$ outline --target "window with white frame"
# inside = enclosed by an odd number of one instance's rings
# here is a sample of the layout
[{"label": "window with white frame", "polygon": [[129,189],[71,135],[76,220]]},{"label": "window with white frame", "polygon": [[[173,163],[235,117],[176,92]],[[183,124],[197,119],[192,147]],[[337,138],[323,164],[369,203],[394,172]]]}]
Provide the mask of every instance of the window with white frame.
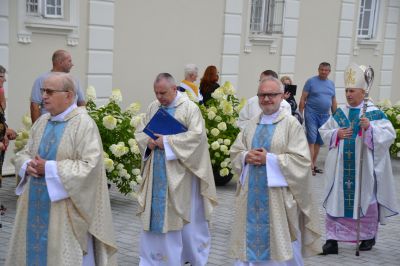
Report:
[{"label": "window with white frame", "polygon": [[64,5],[63,0],[26,0],[26,11],[27,15],[32,16],[42,16],[46,18],[63,18],[64,14]]},{"label": "window with white frame", "polygon": [[283,19],[285,0],[251,0],[250,30],[251,34],[265,34],[282,33],[283,29]]},{"label": "window with white frame", "polygon": [[375,37],[377,24],[378,6],[379,8],[378,1],[379,0],[361,0],[360,5],[360,12],[358,24],[358,38],[363,39],[371,39]]}]

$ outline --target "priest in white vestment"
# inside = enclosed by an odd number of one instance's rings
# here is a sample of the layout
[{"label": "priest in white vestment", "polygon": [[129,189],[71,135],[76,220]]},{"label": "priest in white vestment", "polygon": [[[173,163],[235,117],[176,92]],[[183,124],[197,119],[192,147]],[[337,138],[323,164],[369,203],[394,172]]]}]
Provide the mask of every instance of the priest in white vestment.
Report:
[{"label": "priest in white vestment", "polygon": [[[238,116],[237,124],[239,128],[243,129],[250,120],[255,117],[259,115],[262,111],[262,110],[259,105],[259,101],[257,96],[252,96],[254,97],[249,98],[239,113],[239,118]],[[260,74],[260,83],[264,78],[271,77],[279,78],[275,71],[270,70],[266,70]],[[283,98],[280,104],[280,109],[285,111],[290,116],[292,112],[290,104],[284,99]]]},{"label": "priest in white vestment", "polygon": [[257,95],[262,113],[250,120],[246,127],[242,130],[231,148],[232,167],[240,175],[236,196],[236,210],[232,232],[231,253],[236,260],[235,266],[303,265],[303,256],[311,256],[320,252],[320,235],[319,222],[316,209],[312,199],[309,181],[311,177],[310,168],[311,161],[307,141],[303,130],[297,119],[280,109],[280,104],[283,99],[284,87],[278,79],[270,76],[261,81]]},{"label": "priest in white vestment", "polygon": [[[198,106],[189,99],[186,94],[177,91],[174,78],[169,73],[161,73],[156,78],[154,85],[154,91],[157,99],[149,105],[146,115],[142,122],[138,127],[135,136],[143,157],[143,181],[138,192],[139,213],[143,225],[143,229],[140,239],[140,266],[162,265],[179,266],[189,261],[192,265],[206,265],[210,248],[211,241],[208,225],[213,210],[217,203],[216,191],[209,153],[204,121]],[[163,108],[172,116],[186,127],[187,131],[179,134],[162,136],[157,134],[158,139],[154,140],[144,133],[143,129],[159,108]]]},{"label": "priest in white vestment", "polygon": [[14,226],[6,262],[8,266],[19,265],[68,265],[73,266],[116,265],[116,250],[111,213],[105,170],[103,162],[103,150],[99,133],[96,125],[84,108],[78,108],[74,102],[76,91],[73,80],[68,74],[55,72],[44,81],[44,85],[41,89],[45,106],[49,113],[40,117],[31,128],[29,140],[25,148],[16,155],[16,170],[21,180],[17,187],[16,192],[19,196]]},{"label": "priest in white vestment", "polygon": [[[319,130],[324,143],[329,144],[329,150],[325,164],[325,171],[326,187],[323,205],[326,210],[326,242],[323,248],[323,255],[332,254],[338,254],[338,241],[357,242],[357,227],[359,188],[361,183],[361,197],[360,242],[359,250],[364,251],[371,250],[375,244],[378,227],[378,222],[384,224],[387,217],[398,214],[397,198],[395,192],[395,186],[389,152],[389,148],[396,137],[394,128],[383,112],[369,102],[364,117],[362,113],[366,84],[364,76],[365,67],[353,63],[348,66],[345,72],[345,82],[347,105],[339,108]],[[360,182],[360,160],[363,160],[361,173],[362,177]],[[361,152],[361,145],[364,145],[363,154]]]}]

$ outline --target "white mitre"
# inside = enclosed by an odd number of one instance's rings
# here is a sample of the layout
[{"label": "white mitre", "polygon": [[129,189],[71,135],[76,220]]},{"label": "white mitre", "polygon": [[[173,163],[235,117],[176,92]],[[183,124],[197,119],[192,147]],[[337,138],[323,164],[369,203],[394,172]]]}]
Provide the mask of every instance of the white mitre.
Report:
[{"label": "white mitre", "polygon": [[367,67],[363,65],[358,65],[355,63],[351,63],[346,69],[344,74],[345,88],[352,88],[365,89],[367,84],[365,78],[364,74]]}]

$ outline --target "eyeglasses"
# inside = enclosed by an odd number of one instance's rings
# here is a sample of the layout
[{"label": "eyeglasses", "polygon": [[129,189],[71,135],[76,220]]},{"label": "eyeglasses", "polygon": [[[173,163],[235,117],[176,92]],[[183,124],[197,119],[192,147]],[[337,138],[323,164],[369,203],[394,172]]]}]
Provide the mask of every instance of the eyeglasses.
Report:
[{"label": "eyeglasses", "polygon": [[56,92],[68,92],[68,90],[59,90],[47,88],[42,88],[40,89],[41,93],[42,94],[46,94],[50,96],[51,96]]},{"label": "eyeglasses", "polygon": [[256,95],[260,98],[264,98],[267,97],[271,99],[274,98],[278,97],[276,96],[283,94],[281,93],[259,93]]}]

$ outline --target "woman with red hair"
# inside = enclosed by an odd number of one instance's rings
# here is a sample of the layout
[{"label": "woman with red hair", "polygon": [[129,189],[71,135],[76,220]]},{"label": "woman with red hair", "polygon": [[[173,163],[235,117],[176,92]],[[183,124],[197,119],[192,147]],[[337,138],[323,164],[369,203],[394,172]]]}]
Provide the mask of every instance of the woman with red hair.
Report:
[{"label": "woman with red hair", "polygon": [[219,75],[217,68],[213,65],[209,65],[206,69],[202,78],[201,77],[200,88],[201,93],[203,96],[203,102],[206,106],[206,102],[212,98],[211,95],[220,85],[217,83],[219,79]]}]

